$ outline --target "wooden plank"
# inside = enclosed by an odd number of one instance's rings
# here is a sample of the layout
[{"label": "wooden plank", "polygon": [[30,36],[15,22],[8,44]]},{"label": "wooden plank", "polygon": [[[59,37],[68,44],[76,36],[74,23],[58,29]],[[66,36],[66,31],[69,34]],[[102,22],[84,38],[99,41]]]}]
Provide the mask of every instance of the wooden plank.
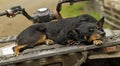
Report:
[{"label": "wooden plank", "polygon": [[[116,8],[109,6],[111,5],[105,6],[105,4],[100,5],[103,7],[103,14],[106,18],[105,22],[106,22],[111,25],[119,29],[120,29],[120,25],[119,27],[120,23],[120,10],[114,9]],[[115,3],[115,5],[116,5],[116,4]]]},{"label": "wooden plank", "polygon": [[107,54],[105,53],[98,53],[98,52],[94,54],[89,55],[89,57],[87,58],[92,59],[100,59],[113,58],[119,58],[120,56],[120,46],[116,48],[118,49],[117,52]]},{"label": "wooden plank", "polygon": [[120,29],[120,26],[114,23],[107,19],[105,19],[105,23],[106,22],[111,25],[119,29]]},{"label": "wooden plank", "polygon": [[30,60],[44,58],[58,55],[66,54],[75,52],[79,52],[89,50],[100,48],[107,47],[107,46],[111,46],[120,44],[120,40],[118,40],[116,41],[109,42],[102,44],[104,45],[98,46],[93,45],[81,46],[82,45],[78,46],[72,46],[59,48],[51,50],[39,52],[36,52],[34,55],[34,53],[23,55],[18,56],[16,57],[10,58],[6,60],[0,61],[0,65],[3,65],[15,63],[22,62]]},{"label": "wooden plank", "polygon": [[4,37],[0,39],[0,43],[3,43],[16,41],[16,37],[18,36],[7,36],[9,37]]},{"label": "wooden plank", "polygon": [[[120,19],[115,18],[114,15],[112,18],[112,16],[105,13],[104,12],[104,16],[112,20],[112,21],[116,21],[113,23],[117,22],[115,23],[120,24]],[[110,18],[110,16],[111,16],[111,17]]]},{"label": "wooden plank", "polygon": [[[108,15],[112,14],[111,15],[111,16],[108,17],[113,17],[117,16],[119,20],[120,16],[120,14],[119,16],[120,12],[119,14],[120,10],[119,12],[116,11],[119,11],[114,9],[114,8],[109,9],[111,10],[107,9],[104,8],[104,13]],[[110,14],[105,13],[107,12],[110,13]],[[117,18],[116,17],[116,19],[117,19]]]}]

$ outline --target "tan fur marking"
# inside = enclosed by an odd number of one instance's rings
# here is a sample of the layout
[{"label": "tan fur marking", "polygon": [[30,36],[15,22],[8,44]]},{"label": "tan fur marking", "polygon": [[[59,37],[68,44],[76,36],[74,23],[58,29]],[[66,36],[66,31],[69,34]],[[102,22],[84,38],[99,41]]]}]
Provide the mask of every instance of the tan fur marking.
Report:
[{"label": "tan fur marking", "polygon": [[100,38],[101,37],[100,34],[94,34],[89,38],[88,42],[91,42],[95,40]]},{"label": "tan fur marking", "polygon": [[84,36],[84,39],[87,40],[87,38],[88,37]]},{"label": "tan fur marking", "polygon": [[74,30],[72,30],[73,34],[79,34]]},{"label": "tan fur marking", "polygon": [[40,44],[45,42],[46,38],[46,35],[42,35],[40,38],[34,45]]},{"label": "tan fur marking", "polygon": [[67,40],[67,43],[70,44],[74,44],[74,41],[72,40]]},{"label": "tan fur marking", "polygon": [[94,40],[93,43],[95,45],[102,45],[103,43],[103,41],[101,40]]},{"label": "tan fur marking", "polygon": [[22,46],[17,46],[14,48],[14,52],[15,56],[18,56],[20,53],[20,49],[25,47],[27,45],[20,45]]},{"label": "tan fur marking", "polygon": [[54,44],[54,41],[50,39],[46,39],[45,42],[45,44],[49,45]]}]

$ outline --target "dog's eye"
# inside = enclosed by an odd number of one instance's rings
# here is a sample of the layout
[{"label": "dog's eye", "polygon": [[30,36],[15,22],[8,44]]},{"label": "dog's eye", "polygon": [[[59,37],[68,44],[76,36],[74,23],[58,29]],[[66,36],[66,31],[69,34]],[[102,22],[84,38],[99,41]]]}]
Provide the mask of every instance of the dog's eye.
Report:
[{"label": "dog's eye", "polygon": [[90,28],[89,31],[93,32],[95,30],[92,28]]}]

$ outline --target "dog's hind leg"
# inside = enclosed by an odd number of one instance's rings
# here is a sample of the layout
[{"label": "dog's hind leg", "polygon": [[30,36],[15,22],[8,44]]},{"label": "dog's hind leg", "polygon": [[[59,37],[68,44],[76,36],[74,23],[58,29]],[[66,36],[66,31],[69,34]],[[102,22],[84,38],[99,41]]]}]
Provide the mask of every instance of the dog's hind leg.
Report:
[{"label": "dog's hind leg", "polygon": [[24,51],[24,50],[29,48],[33,48],[35,46],[29,45],[22,45],[14,47],[13,46],[14,55],[17,56],[21,53],[20,52]]},{"label": "dog's hind leg", "polygon": [[20,54],[20,49],[21,49],[27,46],[28,45],[19,45],[21,46],[17,46],[13,47],[14,55],[17,56]]},{"label": "dog's hind leg", "polygon": [[46,40],[46,35],[42,34],[39,39],[35,42],[34,43],[28,44],[19,45],[15,47],[13,47],[13,49],[15,56],[18,56],[20,53],[21,52],[26,49],[29,48],[33,48],[33,47],[43,43],[46,43],[48,45],[53,44],[55,42],[53,40],[47,39]]},{"label": "dog's hind leg", "polygon": [[39,44],[44,43],[46,39],[46,35],[41,35],[39,39],[33,43],[22,44],[17,46],[13,47],[13,49],[15,56],[18,56],[20,53],[21,52],[26,49],[29,48],[33,47]]}]

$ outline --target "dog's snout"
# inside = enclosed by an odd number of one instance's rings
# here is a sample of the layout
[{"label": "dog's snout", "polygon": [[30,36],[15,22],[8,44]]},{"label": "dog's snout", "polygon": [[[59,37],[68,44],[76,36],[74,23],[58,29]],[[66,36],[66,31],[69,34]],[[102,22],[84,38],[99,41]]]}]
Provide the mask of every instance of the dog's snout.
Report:
[{"label": "dog's snout", "polygon": [[105,36],[105,32],[102,32],[101,30],[100,35]]},{"label": "dog's snout", "polygon": [[97,30],[97,33],[101,34],[99,35],[105,36],[105,32],[100,30]]}]

